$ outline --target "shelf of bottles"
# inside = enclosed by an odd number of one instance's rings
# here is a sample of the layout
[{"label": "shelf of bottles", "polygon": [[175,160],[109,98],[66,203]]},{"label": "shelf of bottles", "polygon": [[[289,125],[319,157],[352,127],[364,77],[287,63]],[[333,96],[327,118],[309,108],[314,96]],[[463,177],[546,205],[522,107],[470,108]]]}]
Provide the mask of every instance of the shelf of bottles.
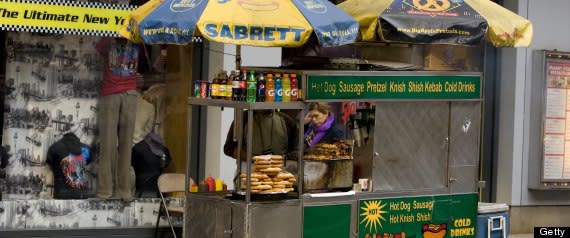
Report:
[{"label": "shelf of bottles", "polygon": [[300,91],[298,86],[299,84],[296,73],[279,72],[266,72],[243,69],[234,71],[229,74],[225,71],[219,72],[213,80],[198,80],[194,82],[193,97],[190,97],[188,103],[194,105],[213,106],[217,106],[247,109],[304,109],[304,103],[299,99]]}]

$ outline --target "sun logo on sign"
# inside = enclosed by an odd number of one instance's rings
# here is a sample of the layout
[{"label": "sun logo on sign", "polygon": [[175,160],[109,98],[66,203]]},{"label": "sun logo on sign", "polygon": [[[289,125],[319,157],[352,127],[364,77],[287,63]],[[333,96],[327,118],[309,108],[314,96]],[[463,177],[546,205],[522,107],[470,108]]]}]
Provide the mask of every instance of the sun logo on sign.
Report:
[{"label": "sun logo on sign", "polygon": [[364,201],[364,206],[360,208],[363,210],[360,215],[362,218],[360,224],[364,223],[366,229],[367,229],[371,232],[375,232],[379,228],[383,228],[382,221],[386,221],[386,218],[383,216],[388,212],[383,210],[386,204],[382,204],[382,200],[374,200],[370,201]]}]

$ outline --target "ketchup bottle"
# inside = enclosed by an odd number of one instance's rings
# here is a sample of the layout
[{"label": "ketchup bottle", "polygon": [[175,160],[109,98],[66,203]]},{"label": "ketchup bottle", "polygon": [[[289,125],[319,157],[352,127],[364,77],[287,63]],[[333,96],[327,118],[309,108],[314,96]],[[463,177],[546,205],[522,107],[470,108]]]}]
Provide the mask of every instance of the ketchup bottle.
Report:
[{"label": "ketchup bottle", "polygon": [[208,191],[211,192],[215,192],[215,180],[210,176],[208,176],[205,181],[208,187]]}]

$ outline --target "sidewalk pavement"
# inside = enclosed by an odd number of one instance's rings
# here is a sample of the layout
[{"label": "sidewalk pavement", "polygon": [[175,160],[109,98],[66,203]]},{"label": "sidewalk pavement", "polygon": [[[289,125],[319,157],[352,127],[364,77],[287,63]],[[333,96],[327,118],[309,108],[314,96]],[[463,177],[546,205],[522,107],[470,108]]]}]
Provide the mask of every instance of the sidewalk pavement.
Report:
[{"label": "sidewalk pavement", "polygon": [[532,233],[527,233],[523,234],[509,234],[508,237],[511,238],[533,238],[534,236],[534,234]]}]

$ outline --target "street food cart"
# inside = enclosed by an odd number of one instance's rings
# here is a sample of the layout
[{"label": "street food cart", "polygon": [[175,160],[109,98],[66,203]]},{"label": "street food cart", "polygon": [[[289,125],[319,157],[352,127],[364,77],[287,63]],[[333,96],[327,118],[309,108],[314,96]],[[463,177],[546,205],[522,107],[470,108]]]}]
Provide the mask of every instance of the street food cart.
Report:
[{"label": "street food cart", "polygon": [[[477,211],[477,170],[481,144],[482,85],[480,73],[398,72],[301,71],[300,75],[305,102],[321,100],[330,101],[367,101],[375,104],[373,142],[369,153],[355,154],[353,159],[359,161],[361,170],[359,175],[371,188],[367,191],[311,193],[304,188],[306,179],[303,155],[299,152],[296,191],[285,194],[251,194],[252,149],[251,140],[247,142],[247,157],[245,193],[186,193],[184,228],[185,237],[354,237],[413,238],[474,237]],[[493,44],[499,46],[524,46],[530,44],[532,29],[530,22],[517,18],[518,24],[513,24],[516,14],[503,11],[501,7],[495,4],[488,6],[479,1],[443,1],[444,5],[438,7],[415,1],[413,6],[400,1],[350,0],[340,5],[351,15],[360,20],[359,27],[349,19],[341,19],[345,24],[332,24],[330,19],[344,14],[326,1],[273,1],[269,4],[260,4],[253,1],[196,1],[192,4],[159,5],[158,1],[150,2],[149,9],[158,6],[154,14],[142,14],[131,19],[126,36],[137,39],[137,25],[144,29],[142,22],[159,15],[155,20],[166,24],[143,30],[148,38],[161,37],[158,41],[141,39],[147,43],[186,43],[197,27],[205,39],[226,43],[266,46],[295,47],[302,46],[309,36],[316,35],[322,46],[336,46],[354,43],[360,28],[363,41],[381,39],[391,42],[462,44],[476,45],[486,33]],[[303,102],[275,103],[251,103],[199,98],[188,98],[189,107],[217,106],[246,111],[249,119],[246,133],[251,135],[253,110],[282,109],[297,110],[297,119],[302,122]],[[415,34],[420,42],[379,37],[377,26],[387,25],[381,13],[386,11],[403,13],[409,24],[399,24],[396,31],[409,37]],[[314,35],[307,25],[294,22],[290,10],[280,15],[278,9],[289,9],[295,4],[310,23],[330,23],[325,27],[314,24]],[[436,16],[454,16],[450,19],[476,26],[467,30],[449,23],[445,26],[435,25],[444,19]],[[166,40],[162,33],[174,34],[175,41]],[[179,19],[189,19],[188,25],[178,24]],[[451,39],[440,41],[441,35],[451,35]],[[237,22],[242,19],[256,19],[252,22]],[[170,14],[187,16],[178,19]],[[342,29],[327,27],[345,25]],[[167,11],[173,7],[182,11]],[[411,19],[410,14],[420,17]],[[514,19],[503,21],[497,19]]]},{"label": "street food cart", "polygon": [[[331,102],[364,101],[375,104],[373,142],[368,156],[352,158],[359,161],[361,170],[360,177],[368,179],[370,187],[369,191],[355,191],[310,193],[303,187],[307,177],[302,156],[298,156],[297,191],[281,196],[251,194],[247,183],[244,197],[234,193],[186,193],[186,208],[184,230],[185,237],[336,237],[443,237],[475,237],[477,209],[478,168],[480,149],[482,93],[480,73],[395,71],[373,72],[351,71],[300,71],[304,101],[327,101]],[[204,106],[230,107],[238,110],[247,110],[250,119],[245,133],[251,133],[253,110],[274,109],[298,109],[297,119],[303,121],[304,102],[274,103],[263,102],[253,103],[239,102],[216,99],[188,98],[189,107]],[[246,168],[248,176],[251,169],[251,143],[250,138],[247,145],[248,162]]]}]

